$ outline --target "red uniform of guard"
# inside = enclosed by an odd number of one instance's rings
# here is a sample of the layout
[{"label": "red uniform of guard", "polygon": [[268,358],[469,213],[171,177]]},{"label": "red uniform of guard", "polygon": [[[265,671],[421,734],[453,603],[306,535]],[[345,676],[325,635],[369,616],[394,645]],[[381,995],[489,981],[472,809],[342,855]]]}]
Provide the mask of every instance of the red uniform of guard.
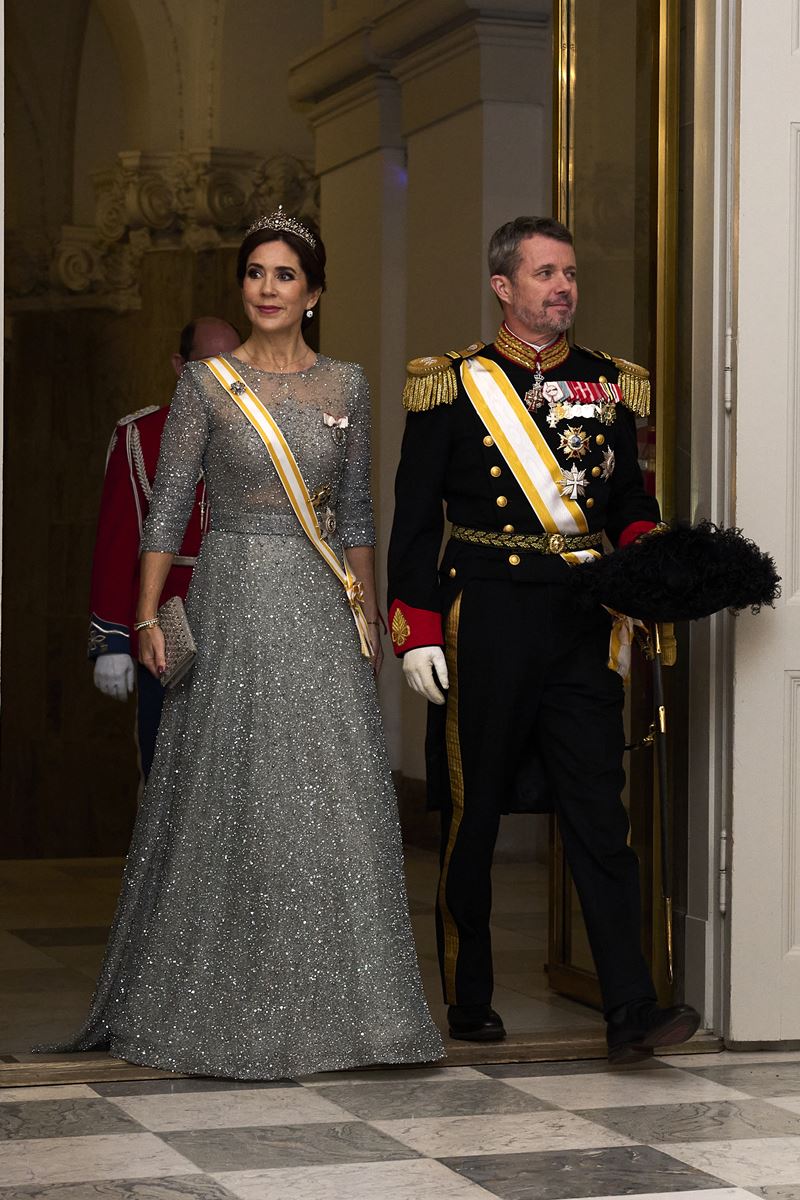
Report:
[{"label": "red uniform of guard", "polygon": [[[147,516],[162,434],[170,406],[151,406],[123,418],[118,422],[110,444],[97,528],[91,582],[91,611],[88,653],[92,660],[105,653],[137,654],[137,640],[133,629],[139,586],[139,562],[142,527]],[[209,514],[204,479],[198,481],[196,498],[181,548],[167,577],[161,597],[162,604],[175,595],[186,599],[202,537],[208,526]]]}]

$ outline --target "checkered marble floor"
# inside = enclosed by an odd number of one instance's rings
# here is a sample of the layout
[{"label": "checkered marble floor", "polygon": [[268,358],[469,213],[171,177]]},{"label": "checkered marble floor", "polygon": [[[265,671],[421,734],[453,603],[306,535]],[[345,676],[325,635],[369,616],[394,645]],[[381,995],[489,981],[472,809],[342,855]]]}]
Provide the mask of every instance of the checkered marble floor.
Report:
[{"label": "checkered marble floor", "polygon": [[498,1065],[320,1075],[293,1081],[260,1084],[180,1078],[136,1082],[6,1089],[0,1093],[0,1200],[92,1200],[472,1200],[492,1196],[512,1200],[573,1200],[580,1197],[656,1197],[679,1191],[689,1200],[708,1194],[711,1200],[739,1200],[756,1195],[777,1200],[800,1200],[800,1053],[723,1054],[660,1058],[631,1070],[612,1072],[599,1062]]}]

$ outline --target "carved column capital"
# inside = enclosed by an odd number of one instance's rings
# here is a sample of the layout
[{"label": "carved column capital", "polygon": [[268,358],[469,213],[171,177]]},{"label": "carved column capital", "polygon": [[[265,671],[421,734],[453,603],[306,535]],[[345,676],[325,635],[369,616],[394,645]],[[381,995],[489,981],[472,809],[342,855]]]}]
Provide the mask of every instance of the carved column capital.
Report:
[{"label": "carved column capital", "polygon": [[121,310],[140,307],[139,280],[142,256],[151,249],[186,248],[195,252],[238,244],[245,229],[255,217],[283,205],[288,213],[319,221],[319,185],[310,165],[287,154],[266,159],[254,153],[220,148],[205,148],[187,152],[122,151],[114,164],[91,173],[95,194],[95,224],[90,227],[65,226],[53,241],[41,235],[9,235],[7,258],[11,308],[92,306]]}]

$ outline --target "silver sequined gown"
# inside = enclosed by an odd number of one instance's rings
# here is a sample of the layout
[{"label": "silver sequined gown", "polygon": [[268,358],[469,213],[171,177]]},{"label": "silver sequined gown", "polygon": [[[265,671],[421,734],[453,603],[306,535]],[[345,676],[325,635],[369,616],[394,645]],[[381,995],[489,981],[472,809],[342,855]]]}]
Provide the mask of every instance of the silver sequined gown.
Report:
[{"label": "silver sequined gown", "polygon": [[[167,1070],[241,1078],[278,1078],[376,1063],[405,1063],[437,1059],[444,1052],[423,996],[407,909],[396,806],[370,664],[361,656],[356,630],[342,587],[301,530],[261,440],[206,366],[192,362],[180,380],[167,422],[143,545],[146,550],[178,552],[202,466],[211,500],[212,524],[194,572],[187,610],[199,652],[191,673],[166,696],[153,767],[132,839],[118,908],[87,1024],[62,1050],[107,1047],[117,1057]],[[369,396],[362,368],[322,357],[305,373],[281,376],[263,372],[227,356],[277,419],[311,492],[327,483],[338,524],[333,546],[374,543],[369,486]],[[326,416],[349,421],[345,431],[324,421]]]}]

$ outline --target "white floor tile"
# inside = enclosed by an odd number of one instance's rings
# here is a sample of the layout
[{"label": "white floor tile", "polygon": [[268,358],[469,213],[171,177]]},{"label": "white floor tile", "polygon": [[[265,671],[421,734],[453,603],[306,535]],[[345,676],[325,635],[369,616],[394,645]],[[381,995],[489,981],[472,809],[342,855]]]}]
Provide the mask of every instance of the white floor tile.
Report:
[{"label": "white floor tile", "polygon": [[542,1113],[413,1119],[397,1119],[368,1122],[374,1127],[424,1155],[437,1158],[455,1155],[481,1155],[577,1149],[591,1149],[634,1144],[632,1140],[570,1113],[549,1113]]},{"label": "white floor tile", "polygon": [[154,1131],[194,1130],[305,1124],[319,1122],[352,1121],[352,1116],[313,1089],[285,1088],[215,1092],[192,1092],[176,1094],[115,1097],[107,1098],[147,1129]]},{"label": "white floor tile", "polygon": [[800,1051],[762,1051],[744,1052],[724,1051],[697,1055],[669,1055],[659,1056],[662,1062],[686,1069],[701,1069],[732,1065],[747,1065],[761,1063],[800,1062]]},{"label": "white floor tile", "polygon": [[658,1144],[656,1148],[679,1160],[729,1183],[744,1187],[779,1185],[794,1185],[800,1183],[800,1136],[751,1139]]},{"label": "white floor tile", "polygon": [[53,1086],[36,1086],[4,1088],[0,1089],[0,1104],[12,1102],[30,1102],[50,1100],[90,1099],[98,1100],[97,1093],[86,1085],[55,1085]]},{"label": "white floor tile", "polygon": [[197,1172],[197,1167],[151,1134],[131,1134],[127,1135],[106,1135],[0,1142],[0,1179],[5,1187],[29,1184],[47,1184],[184,1175]]},{"label": "white floor tile", "polygon": [[504,1082],[526,1093],[568,1109],[587,1109],[620,1106],[658,1105],[741,1099],[746,1097],[746,1093],[708,1080],[678,1072],[661,1070],[647,1071],[641,1069],[631,1073],[561,1076],[540,1076],[508,1078]]},{"label": "white floor tile", "polygon": [[234,1195],[244,1200],[306,1200],[478,1200],[489,1195],[483,1188],[459,1177],[441,1164],[423,1160],[331,1165],[260,1171],[215,1173],[214,1178]]},{"label": "white floor tile", "polygon": [[800,1114],[800,1096],[794,1095],[785,1097],[772,1097],[774,1096],[763,1097],[763,1101],[791,1112]]}]

